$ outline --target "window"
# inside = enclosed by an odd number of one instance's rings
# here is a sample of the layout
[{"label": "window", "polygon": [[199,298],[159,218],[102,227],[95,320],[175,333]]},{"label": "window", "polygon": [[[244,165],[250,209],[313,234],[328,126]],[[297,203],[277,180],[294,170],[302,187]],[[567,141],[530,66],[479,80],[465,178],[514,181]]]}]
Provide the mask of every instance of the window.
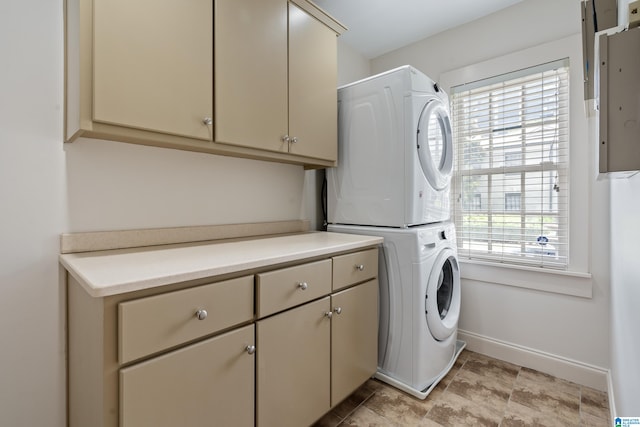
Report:
[{"label": "window", "polygon": [[505,211],[520,211],[521,207],[520,201],[521,199],[521,193],[517,192],[509,192],[505,194],[505,208],[504,206]]},{"label": "window", "polygon": [[569,190],[568,186],[569,104],[569,77],[568,60],[562,60],[452,88],[451,93],[453,134],[456,154],[456,165],[452,189],[453,217],[457,228],[459,257],[463,258],[558,269],[566,269],[568,262],[568,229]]},{"label": "window", "polygon": [[472,205],[471,209],[475,210],[479,210],[482,209],[482,195],[478,193],[474,194],[473,193]]}]

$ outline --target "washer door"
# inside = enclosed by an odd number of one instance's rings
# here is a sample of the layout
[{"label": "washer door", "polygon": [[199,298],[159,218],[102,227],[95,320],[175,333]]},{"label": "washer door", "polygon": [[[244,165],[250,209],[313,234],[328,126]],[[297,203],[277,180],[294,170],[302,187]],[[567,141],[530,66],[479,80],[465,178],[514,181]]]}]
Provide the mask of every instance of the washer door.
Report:
[{"label": "washer door", "polygon": [[438,99],[431,99],[424,107],[419,117],[417,133],[417,145],[418,155],[423,172],[429,183],[435,190],[444,190],[450,184],[453,162],[453,146],[451,126],[448,112],[444,104]]},{"label": "washer door", "polygon": [[439,341],[445,340],[455,332],[457,328],[460,310],[460,275],[459,268],[455,252],[450,248],[445,248],[437,257],[432,270],[428,279],[425,302],[425,308],[427,325],[433,337]]}]

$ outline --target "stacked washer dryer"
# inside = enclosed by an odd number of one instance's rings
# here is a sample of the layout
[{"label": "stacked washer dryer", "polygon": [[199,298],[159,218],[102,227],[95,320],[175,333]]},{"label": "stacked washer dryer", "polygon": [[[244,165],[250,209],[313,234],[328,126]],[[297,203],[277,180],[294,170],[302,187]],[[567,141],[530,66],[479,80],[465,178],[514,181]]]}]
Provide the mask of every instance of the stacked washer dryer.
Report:
[{"label": "stacked washer dryer", "polygon": [[327,215],[329,231],[382,236],[384,240],[380,254],[380,288],[378,378],[420,398],[425,398],[449,370],[465,344],[457,340],[457,327],[460,310],[460,278],[455,240],[455,227],[450,221],[449,189],[453,163],[453,149],[447,96],[435,82],[411,66],[404,66],[342,87],[338,88],[339,132],[339,167],[327,170]]}]

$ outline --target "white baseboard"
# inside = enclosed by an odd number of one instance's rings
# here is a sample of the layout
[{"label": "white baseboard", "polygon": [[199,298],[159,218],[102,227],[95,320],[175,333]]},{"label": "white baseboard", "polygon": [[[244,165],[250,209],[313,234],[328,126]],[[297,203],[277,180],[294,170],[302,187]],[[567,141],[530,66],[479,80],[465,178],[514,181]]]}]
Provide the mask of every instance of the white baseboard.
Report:
[{"label": "white baseboard", "polygon": [[609,405],[610,413],[610,420],[614,420],[617,415],[617,411],[615,403],[614,390],[612,377],[610,369],[607,372],[607,381],[608,391],[607,389]]},{"label": "white baseboard", "polygon": [[572,382],[599,390],[612,392],[609,373],[607,369],[591,365],[563,357],[477,334],[469,331],[459,330],[457,338],[467,342],[467,349],[476,352],[521,366],[537,370]]}]

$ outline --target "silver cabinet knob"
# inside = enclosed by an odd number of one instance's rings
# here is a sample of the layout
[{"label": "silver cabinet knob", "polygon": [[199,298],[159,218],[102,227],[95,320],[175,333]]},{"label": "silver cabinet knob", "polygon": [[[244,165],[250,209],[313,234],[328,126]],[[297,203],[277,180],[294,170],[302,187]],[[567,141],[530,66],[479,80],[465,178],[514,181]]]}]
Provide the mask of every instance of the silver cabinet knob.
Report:
[{"label": "silver cabinet knob", "polygon": [[333,310],[336,314],[340,315],[342,313],[342,309],[341,307],[337,307]]},{"label": "silver cabinet knob", "polygon": [[326,313],[325,311],[324,316],[330,319],[331,317],[332,319],[333,313],[334,312],[329,311],[327,312]]},{"label": "silver cabinet knob", "polygon": [[208,314],[206,310],[203,309],[199,309],[195,314],[196,318],[199,320],[203,320],[207,318]]},{"label": "silver cabinet knob", "polygon": [[253,345],[247,345],[245,349],[246,351],[249,355],[253,355],[255,353],[256,349],[257,348]]},{"label": "silver cabinet knob", "polygon": [[294,144],[298,142],[298,137],[295,137],[291,138],[290,142]]},{"label": "silver cabinet knob", "polygon": [[281,140],[285,143],[289,143],[290,142],[290,138],[289,135],[286,135],[282,136]]},{"label": "silver cabinet knob", "polygon": [[308,284],[305,282],[299,282],[298,284],[298,288],[299,288],[304,291],[308,289]]},{"label": "silver cabinet knob", "polygon": [[361,264],[357,265],[354,267],[359,271],[363,271],[365,268],[365,266]]},{"label": "silver cabinet knob", "polygon": [[204,117],[202,121],[203,123],[204,124],[208,126],[213,124],[213,121],[211,117]]}]

